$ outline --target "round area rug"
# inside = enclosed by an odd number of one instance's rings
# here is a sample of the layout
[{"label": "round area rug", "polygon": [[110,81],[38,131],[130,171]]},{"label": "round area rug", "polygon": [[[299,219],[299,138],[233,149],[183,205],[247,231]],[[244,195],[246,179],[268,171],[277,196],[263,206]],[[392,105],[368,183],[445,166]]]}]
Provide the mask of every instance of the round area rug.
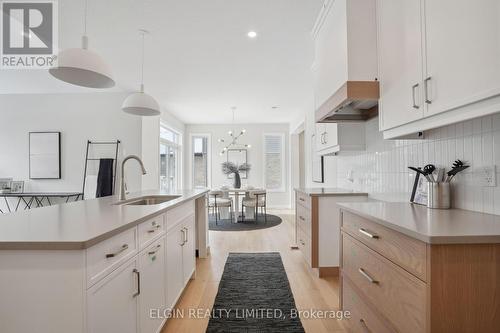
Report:
[{"label": "round area rug", "polygon": [[229,219],[219,219],[216,226],[215,215],[211,214],[209,216],[209,230],[216,231],[245,231],[263,229],[273,227],[281,224],[282,220],[281,218],[275,215],[267,214],[267,223],[264,219],[264,216],[259,214],[258,221],[252,220],[245,220],[245,222],[241,222],[241,220],[236,223],[233,222]]}]

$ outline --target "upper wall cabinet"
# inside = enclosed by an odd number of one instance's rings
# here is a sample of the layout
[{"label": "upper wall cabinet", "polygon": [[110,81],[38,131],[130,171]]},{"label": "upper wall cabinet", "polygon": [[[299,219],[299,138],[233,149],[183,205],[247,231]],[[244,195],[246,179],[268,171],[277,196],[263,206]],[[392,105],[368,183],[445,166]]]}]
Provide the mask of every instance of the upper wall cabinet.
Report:
[{"label": "upper wall cabinet", "polygon": [[312,68],[314,80],[315,105],[317,109],[348,81],[373,81],[377,78],[376,29],[375,0],[326,0],[318,17],[312,33],[315,46],[315,59]]},{"label": "upper wall cabinet", "polygon": [[384,131],[384,138],[393,138],[482,116],[500,111],[500,8],[500,0],[442,0],[438,1],[426,0],[377,0],[378,28],[379,72],[381,84],[380,111],[380,129]]}]

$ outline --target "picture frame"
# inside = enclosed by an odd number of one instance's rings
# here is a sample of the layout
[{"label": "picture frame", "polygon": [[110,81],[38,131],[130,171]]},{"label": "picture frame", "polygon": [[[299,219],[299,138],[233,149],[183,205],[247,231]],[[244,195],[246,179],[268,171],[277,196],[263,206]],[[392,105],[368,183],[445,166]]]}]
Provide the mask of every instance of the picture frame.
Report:
[{"label": "picture frame", "polygon": [[61,179],[61,132],[29,132],[29,175],[30,179]]},{"label": "picture frame", "polygon": [[410,197],[410,202],[421,205],[427,206],[428,192],[427,181],[425,177],[422,177],[417,173],[414,184],[411,199]]},{"label": "picture frame", "polygon": [[9,193],[11,192],[11,188],[12,178],[0,178],[0,193]]},{"label": "picture frame", "polygon": [[11,184],[11,193],[23,193],[24,191],[24,181],[12,181]]}]

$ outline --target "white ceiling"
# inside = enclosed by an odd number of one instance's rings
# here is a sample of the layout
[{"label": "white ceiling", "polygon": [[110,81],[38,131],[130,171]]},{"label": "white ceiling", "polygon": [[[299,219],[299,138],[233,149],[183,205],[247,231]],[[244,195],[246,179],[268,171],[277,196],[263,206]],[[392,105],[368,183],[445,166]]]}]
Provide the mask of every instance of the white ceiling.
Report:
[{"label": "white ceiling", "polygon": [[[236,121],[242,123],[288,122],[296,118],[300,112],[312,106],[312,87],[309,69],[313,59],[313,50],[310,32],[323,0],[89,0],[89,13],[88,32],[91,48],[99,53],[111,64],[118,86],[112,90],[137,90],[140,78],[140,39],[137,28],[145,28],[152,33],[146,40],[145,86],[147,92],[154,96],[164,108],[186,123],[227,123],[231,121],[231,106],[238,106]],[[0,93],[35,93],[88,92],[94,90],[72,86],[55,80],[42,70],[9,70],[0,72]],[[83,26],[83,0],[59,0],[59,48],[78,47]],[[249,39],[246,35],[251,29],[259,33],[257,38]]]}]

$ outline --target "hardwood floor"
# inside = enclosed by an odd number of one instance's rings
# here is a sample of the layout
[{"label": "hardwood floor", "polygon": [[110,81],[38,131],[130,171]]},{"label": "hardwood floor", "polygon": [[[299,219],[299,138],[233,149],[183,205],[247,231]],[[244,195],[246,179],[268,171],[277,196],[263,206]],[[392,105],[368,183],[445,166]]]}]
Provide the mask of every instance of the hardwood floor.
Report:
[{"label": "hardwood floor", "polygon": [[[273,211],[269,210],[269,213],[278,215],[283,219],[283,223],[275,227],[261,230],[228,232],[220,231],[210,231],[211,256],[206,259],[197,259],[197,267],[196,278],[191,280],[176,306],[186,313],[191,309],[211,309],[214,301],[227,256],[229,252],[280,252],[294,296],[297,308],[301,310],[338,310],[338,278],[318,279],[307,266],[300,251],[290,249],[293,235],[294,216],[292,211],[288,210]],[[167,321],[162,333],[192,333],[205,332],[209,318],[196,319],[190,318],[172,318]],[[306,332],[343,332],[342,322],[335,319],[308,319],[302,318],[302,323]]]}]

